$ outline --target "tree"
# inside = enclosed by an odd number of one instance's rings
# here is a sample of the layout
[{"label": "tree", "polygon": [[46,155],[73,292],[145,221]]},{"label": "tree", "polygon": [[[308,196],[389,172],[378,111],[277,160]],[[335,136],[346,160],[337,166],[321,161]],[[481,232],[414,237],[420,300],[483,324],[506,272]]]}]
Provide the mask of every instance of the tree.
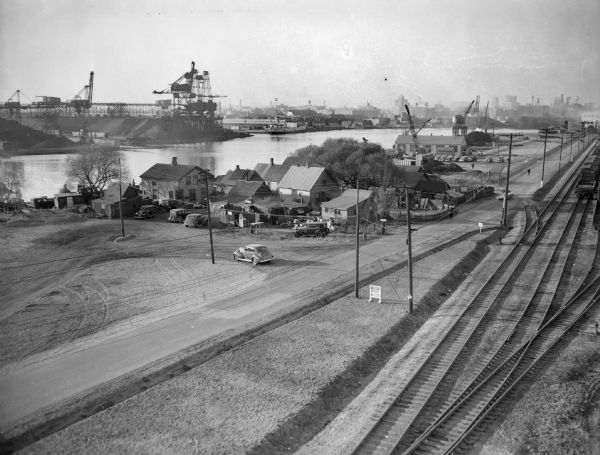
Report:
[{"label": "tree", "polygon": [[6,161],[0,169],[0,199],[3,201],[9,201],[13,202],[22,200],[21,188],[24,172],[22,164],[18,163],[13,163]]},{"label": "tree", "polygon": [[310,145],[296,151],[295,156],[298,162],[307,164],[311,166],[321,166],[326,168],[335,179],[350,186],[355,186],[357,177],[361,179],[361,187],[387,186],[396,182],[399,176],[399,170],[392,162],[391,157],[386,154],[384,149],[378,144],[367,142],[360,143],[353,139],[345,138],[328,139],[320,146]]},{"label": "tree", "polygon": [[[119,180],[120,176],[119,162],[120,156],[117,151],[98,149],[94,149],[76,155],[68,159],[66,164],[67,176],[76,181],[94,197],[100,197],[110,182],[115,180]],[[126,179],[127,177],[124,172],[121,178]]]}]

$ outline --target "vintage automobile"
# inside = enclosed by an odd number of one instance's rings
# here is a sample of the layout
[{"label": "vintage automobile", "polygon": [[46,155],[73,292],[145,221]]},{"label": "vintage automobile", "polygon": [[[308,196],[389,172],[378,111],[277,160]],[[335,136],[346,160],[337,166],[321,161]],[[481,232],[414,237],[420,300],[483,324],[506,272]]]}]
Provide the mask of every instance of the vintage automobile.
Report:
[{"label": "vintage automobile", "polygon": [[154,205],[142,205],[139,210],[135,213],[134,218],[137,219],[143,219],[152,218],[154,217],[155,209]]},{"label": "vintage automobile", "polygon": [[233,252],[233,259],[236,261],[240,261],[251,262],[253,266],[262,263],[267,263],[275,259],[267,247],[261,244],[250,244],[239,248]]},{"label": "vintage automobile", "polygon": [[294,226],[293,230],[294,234],[294,237],[310,236],[319,237],[324,237],[328,235],[330,231],[325,222],[307,222]]},{"label": "vintage automobile", "polygon": [[168,220],[170,222],[172,222],[183,223],[185,219],[191,212],[191,210],[178,208],[179,209],[171,209],[169,213]]},{"label": "vintage automobile", "polygon": [[183,223],[185,227],[192,227],[197,228],[201,226],[204,226],[208,224],[208,219],[207,215],[195,213],[190,213],[192,214],[187,215]]},{"label": "vintage automobile", "polygon": [[[497,196],[497,199],[500,200],[504,200],[505,191],[503,189],[501,193],[501,194]],[[513,199],[513,195],[512,192],[509,191],[507,195],[507,198],[508,200]]]}]

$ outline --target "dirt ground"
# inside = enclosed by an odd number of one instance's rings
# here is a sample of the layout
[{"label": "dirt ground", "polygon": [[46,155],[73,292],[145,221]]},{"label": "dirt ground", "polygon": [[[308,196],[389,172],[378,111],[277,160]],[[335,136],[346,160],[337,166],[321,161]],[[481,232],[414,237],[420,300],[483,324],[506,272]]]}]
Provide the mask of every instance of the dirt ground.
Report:
[{"label": "dirt ground", "polygon": [[[432,332],[439,331],[435,316],[463,280],[489,253],[496,239],[484,237],[457,245],[448,256],[454,264],[446,263],[438,256],[415,265],[415,273],[423,277],[438,269],[435,281],[423,281],[425,299],[420,318],[406,325],[402,306],[366,306],[363,294],[359,300],[350,295],[298,321],[259,337],[254,341],[34,443],[21,451],[27,453],[289,453],[300,450],[369,383],[391,355],[405,348],[418,358]],[[207,232],[169,224],[160,217],[152,222],[127,220],[127,242],[114,242],[121,235],[119,220],[97,220],[63,212],[40,212],[36,214],[0,217],[0,242],[4,255],[0,293],[4,296],[0,312],[0,371],[86,339],[99,331],[116,330],[160,316],[161,312],[185,309],[186,289],[168,287],[178,275],[186,282],[205,279],[218,293],[222,283],[241,289],[260,280],[267,282],[279,269],[242,267],[230,260],[231,251],[242,244],[268,239],[276,256],[284,249],[294,251],[315,247],[321,255],[351,248],[354,239],[339,234],[325,240],[301,239],[290,243],[287,232],[277,231],[252,236],[224,229],[215,231],[215,254],[220,264],[216,270],[210,264]],[[536,382],[507,411],[507,415],[477,451],[487,454],[506,453],[598,453],[600,361],[592,322],[600,318],[597,313]],[[388,286],[403,278],[398,274],[382,279]],[[456,268],[455,257],[464,258]],[[190,244],[197,248],[190,254]]]}]

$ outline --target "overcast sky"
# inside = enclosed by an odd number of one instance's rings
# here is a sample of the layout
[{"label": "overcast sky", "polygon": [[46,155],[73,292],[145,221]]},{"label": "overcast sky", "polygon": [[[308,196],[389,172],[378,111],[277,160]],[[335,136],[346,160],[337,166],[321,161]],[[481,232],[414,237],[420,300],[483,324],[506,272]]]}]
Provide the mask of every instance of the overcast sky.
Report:
[{"label": "overcast sky", "polygon": [[228,0],[0,0],[0,101],[5,101],[19,88],[28,103],[38,96],[57,96],[64,100],[73,98],[88,82],[90,70],[95,72],[94,100],[98,102],[155,102],[154,89],[165,89],[196,62],[196,69],[210,71],[213,94],[227,95],[222,104],[266,106],[275,101],[291,105],[316,104],[337,107],[371,104],[387,108],[402,93],[414,104],[419,98],[430,103],[470,100],[479,95],[483,104],[494,96],[517,95],[520,103],[530,103],[533,96],[545,105],[561,94],[600,104],[600,0],[340,0],[326,1]]}]

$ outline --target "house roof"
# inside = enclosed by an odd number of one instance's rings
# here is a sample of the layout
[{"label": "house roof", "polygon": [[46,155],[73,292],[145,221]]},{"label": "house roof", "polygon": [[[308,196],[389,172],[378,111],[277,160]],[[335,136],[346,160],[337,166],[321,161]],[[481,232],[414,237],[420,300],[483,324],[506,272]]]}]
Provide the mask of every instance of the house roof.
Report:
[{"label": "house roof", "polygon": [[298,190],[309,191],[318,183],[318,181],[325,172],[325,167],[291,166],[287,172],[280,181],[278,186],[281,188],[290,188]]},{"label": "house roof", "polygon": [[[321,204],[322,207],[333,208],[343,210],[356,206],[357,202],[357,189],[346,189],[342,194],[342,195],[329,201],[323,202]],[[359,204],[369,199],[372,194],[372,190],[359,190],[358,195],[358,200]]]},{"label": "house roof", "polygon": [[[417,137],[419,145],[438,145],[442,146],[444,145],[455,146],[459,145],[467,147],[467,145],[465,136],[419,136]],[[395,141],[395,145],[400,145],[413,144],[414,142],[412,135],[406,135],[402,134],[404,135],[399,135]]]},{"label": "house roof", "polygon": [[238,197],[242,197],[242,201],[244,199],[252,198],[257,192],[263,193],[270,193],[269,188],[265,185],[263,181],[251,181],[239,180],[232,188],[228,195],[228,199],[237,199]]},{"label": "house roof", "polygon": [[161,180],[170,181],[178,181],[180,180],[191,172],[195,170],[202,172],[205,171],[198,166],[193,165],[169,164],[157,163],[139,176],[143,179]]},{"label": "house roof", "polygon": [[261,177],[264,181],[273,182],[280,182],[283,177],[289,169],[289,165],[278,164],[262,163],[258,163],[254,169]]}]

